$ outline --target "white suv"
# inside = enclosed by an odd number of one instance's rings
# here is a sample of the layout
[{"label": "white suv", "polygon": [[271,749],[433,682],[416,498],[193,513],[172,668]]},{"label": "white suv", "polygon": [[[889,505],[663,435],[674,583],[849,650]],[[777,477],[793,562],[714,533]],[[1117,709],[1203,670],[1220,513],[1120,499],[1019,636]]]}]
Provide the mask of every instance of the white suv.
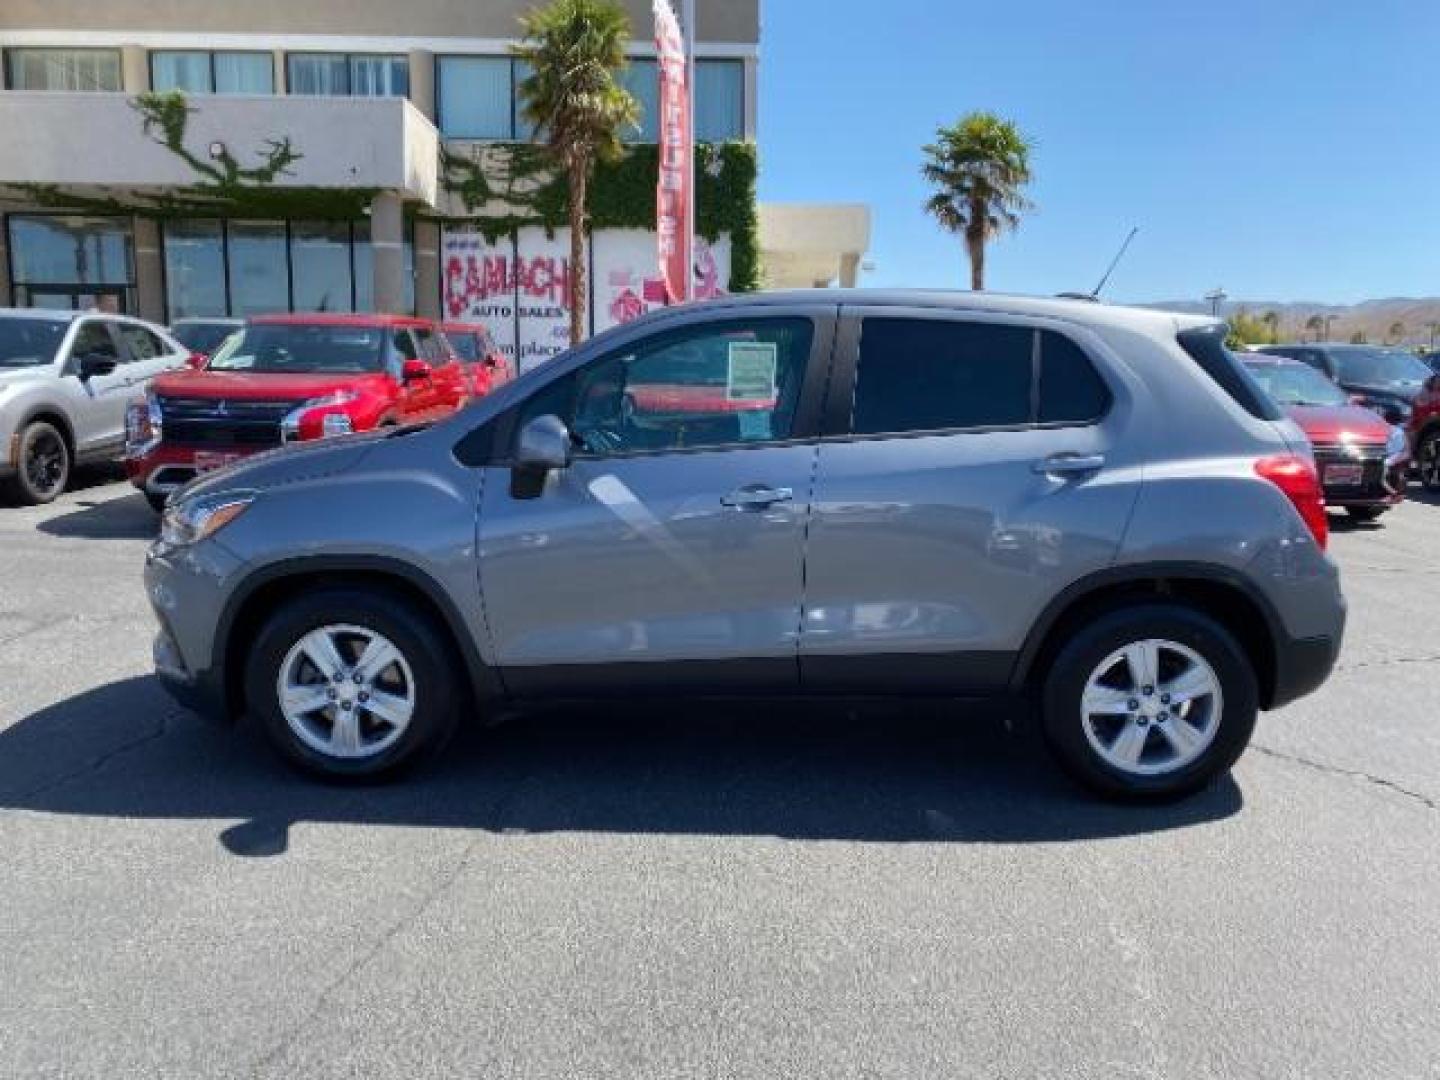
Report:
[{"label": "white suv", "polygon": [[74,464],[119,459],[123,453],[127,404],[159,373],[184,365],[190,353],[163,330],[140,320],[94,312],[0,309],[0,492],[12,500],[31,505],[50,502],[64,490]]}]

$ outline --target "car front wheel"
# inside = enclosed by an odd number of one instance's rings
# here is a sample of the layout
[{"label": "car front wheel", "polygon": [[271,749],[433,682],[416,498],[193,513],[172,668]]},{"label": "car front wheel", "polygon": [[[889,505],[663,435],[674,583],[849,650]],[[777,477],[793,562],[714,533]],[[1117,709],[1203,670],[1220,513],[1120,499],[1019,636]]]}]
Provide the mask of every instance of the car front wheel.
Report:
[{"label": "car front wheel", "polygon": [[250,654],[245,677],[247,706],[259,717],[270,740],[289,761],[313,773],[334,778],[373,778],[394,772],[442,746],[454,728],[459,697],[452,654],[445,636],[433,620],[402,598],[380,590],[324,589],[313,591],[280,607],[263,627]]},{"label": "car front wheel", "polygon": [[1428,492],[1440,492],[1440,430],[1431,430],[1424,435],[1417,450],[1416,461],[1416,469],[1422,485]]},{"label": "car front wheel", "polygon": [[1109,797],[1137,799],[1176,798],[1195,791],[1229,769],[1249,742],[1259,706],[1255,672],[1234,637],[1220,624],[1196,610],[1179,605],[1155,603],[1118,609],[1086,624],[1062,648],[1048,672],[1044,692],[1044,733],[1061,766],[1084,786]]},{"label": "car front wheel", "polygon": [[50,503],[64,491],[69,481],[71,462],[69,447],[60,431],[50,423],[37,420],[25,426],[18,434],[16,449],[17,472],[5,484],[6,494],[14,501],[24,505],[38,505]]}]

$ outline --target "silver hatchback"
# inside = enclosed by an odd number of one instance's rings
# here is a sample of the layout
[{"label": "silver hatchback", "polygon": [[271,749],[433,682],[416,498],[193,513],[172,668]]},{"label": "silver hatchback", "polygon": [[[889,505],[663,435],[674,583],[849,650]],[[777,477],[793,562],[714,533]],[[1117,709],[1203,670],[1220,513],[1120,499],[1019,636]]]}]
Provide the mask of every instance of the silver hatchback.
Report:
[{"label": "silver hatchback", "polygon": [[508,385],[445,423],[282,450],[207,477],[176,494],[146,565],[147,589],[161,625],[154,650],[159,674],[181,699],[223,716],[254,715],[288,759],[323,774],[383,774],[438,748],[462,718],[533,700],[621,695],[1009,697],[1034,703],[1049,744],[1070,775],[1104,794],[1160,798],[1191,791],[1231,766],[1249,739],[1257,714],[1316,689],[1333,668],[1346,614],[1305,439],[1223,348],[1223,326],[1210,320],[1075,301],[960,294],[817,292],[740,297],[661,312],[608,332]]}]

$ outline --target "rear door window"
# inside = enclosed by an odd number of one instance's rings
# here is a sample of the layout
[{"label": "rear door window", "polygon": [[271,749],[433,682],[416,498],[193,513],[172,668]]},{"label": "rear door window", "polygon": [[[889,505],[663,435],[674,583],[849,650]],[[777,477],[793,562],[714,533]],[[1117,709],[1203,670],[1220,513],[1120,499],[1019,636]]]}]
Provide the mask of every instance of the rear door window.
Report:
[{"label": "rear door window", "polygon": [[169,350],[156,335],[144,327],[128,323],[119,323],[117,329],[129,352],[131,359],[137,361],[151,360],[167,354]]},{"label": "rear door window", "polygon": [[1112,401],[1109,389],[1084,350],[1067,336],[1054,330],[959,320],[875,317],[864,319],[853,407],[852,432],[861,435],[1045,425],[1080,425],[1094,422],[1104,415]]},{"label": "rear door window", "polygon": [[1031,421],[1035,333],[1025,327],[943,319],[871,317],[863,322],[851,426],[855,434],[880,434],[1023,425]]}]

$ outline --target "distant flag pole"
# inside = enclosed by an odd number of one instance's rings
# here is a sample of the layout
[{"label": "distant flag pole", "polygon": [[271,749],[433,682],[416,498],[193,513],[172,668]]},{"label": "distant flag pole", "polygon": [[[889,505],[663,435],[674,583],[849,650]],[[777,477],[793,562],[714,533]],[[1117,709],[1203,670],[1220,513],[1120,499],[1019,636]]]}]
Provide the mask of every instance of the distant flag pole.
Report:
[{"label": "distant flag pole", "polygon": [[659,83],[659,167],[657,181],[657,240],[660,275],[664,283],[668,303],[681,303],[692,295],[693,259],[692,255],[694,176],[690,53],[686,42],[691,33],[694,0],[682,0],[688,16],[683,32],[669,0],[653,0]]},{"label": "distant flag pole", "polygon": [[696,253],[695,232],[696,202],[698,195],[695,172],[694,130],[695,106],[695,52],[697,36],[696,11],[697,0],[682,0],[683,13],[684,51],[686,67],[686,107],[688,144],[685,151],[687,188],[685,232],[686,242],[686,296],[695,297],[695,257]]}]

